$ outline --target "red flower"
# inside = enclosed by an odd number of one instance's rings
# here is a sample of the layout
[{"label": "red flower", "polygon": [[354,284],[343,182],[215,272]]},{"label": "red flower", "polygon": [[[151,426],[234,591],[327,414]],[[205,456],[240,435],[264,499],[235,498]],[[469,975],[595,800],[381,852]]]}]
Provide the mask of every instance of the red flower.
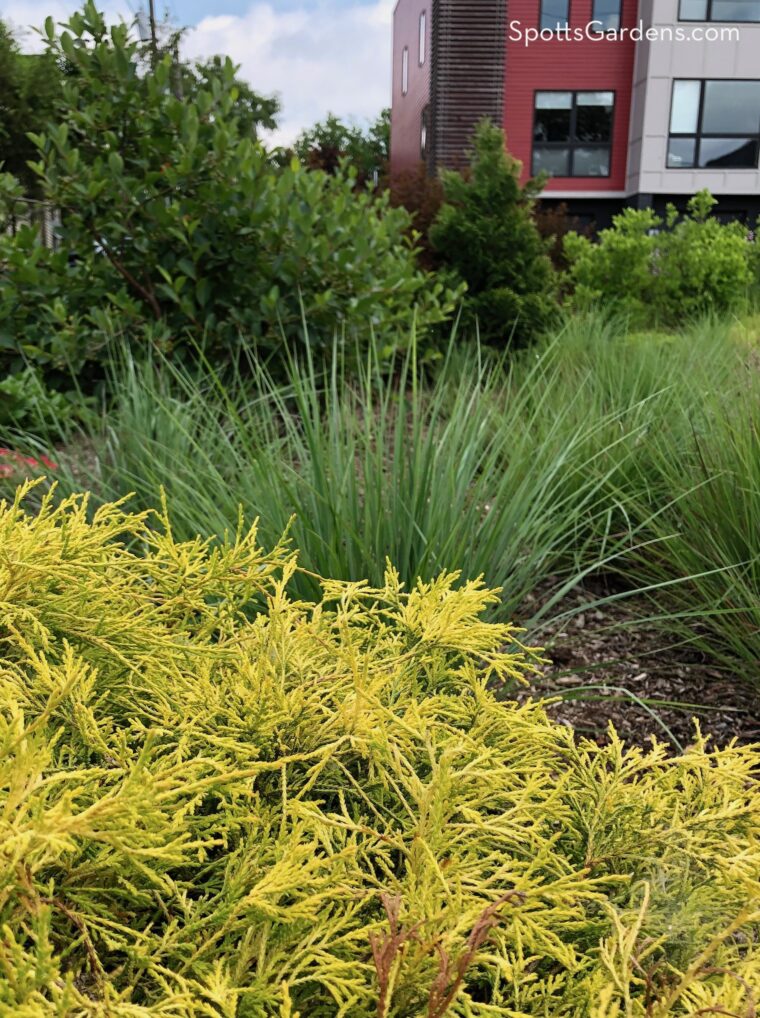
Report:
[{"label": "red flower", "polygon": [[34,470],[39,470],[44,467],[50,470],[55,470],[59,467],[54,461],[44,454],[40,456],[39,460],[33,457],[24,455],[17,451],[6,448],[0,448],[0,477],[9,477],[19,472],[23,472],[23,467],[30,467]]}]

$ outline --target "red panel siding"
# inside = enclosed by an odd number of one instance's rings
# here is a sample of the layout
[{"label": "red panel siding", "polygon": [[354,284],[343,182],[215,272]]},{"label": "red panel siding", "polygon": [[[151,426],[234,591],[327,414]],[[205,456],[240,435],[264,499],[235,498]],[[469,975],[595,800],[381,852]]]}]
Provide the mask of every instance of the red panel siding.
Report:
[{"label": "red panel siding", "polygon": [[[421,161],[420,141],[422,112],[429,102],[430,86],[432,0],[399,0],[393,15],[393,64],[391,132],[391,174],[395,176],[406,171],[415,169]],[[419,67],[419,19],[422,11],[426,11],[426,30],[425,61],[423,67]],[[402,55],[404,47],[409,47],[409,85],[407,94],[402,96]]]},{"label": "red panel siding", "polygon": [[[505,76],[504,124],[509,150],[523,162],[523,180],[530,175],[531,164],[534,94],[536,90],[611,90],[615,92],[615,107],[613,127],[611,174],[606,178],[551,178],[545,191],[624,191],[626,183],[626,170],[635,42],[628,38],[618,41],[562,41],[558,39],[538,40],[526,46],[524,40],[510,41],[508,30]],[[519,22],[521,29],[539,27],[539,0],[509,0],[508,23]],[[592,0],[570,0],[570,28],[582,28],[592,20]],[[622,25],[633,27],[637,18],[637,0],[622,0]]]}]

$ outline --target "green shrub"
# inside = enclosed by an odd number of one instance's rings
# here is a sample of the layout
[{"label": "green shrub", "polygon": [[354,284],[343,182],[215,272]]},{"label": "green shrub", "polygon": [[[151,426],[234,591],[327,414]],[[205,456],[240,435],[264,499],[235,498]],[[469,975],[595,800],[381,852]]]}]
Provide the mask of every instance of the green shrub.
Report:
[{"label": "green shrub", "polygon": [[540,235],[533,218],[533,201],[536,191],[535,183],[522,188],[519,183],[520,165],[506,152],[504,132],[484,120],[476,130],[469,174],[464,175],[451,171],[443,173],[444,202],[430,230],[430,243],[444,264],[455,269],[468,285],[466,305],[467,318],[477,321],[481,338],[489,343],[517,345],[529,341],[546,328],[556,315],[555,280],[547,245]]},{"label": "green shrub", "polygon": [[61,69],[49,55],[22,53],[13,32],[4,22],[0,20],[0,94],[2,98],[2,117],[0,121],[0,167],[23,181],[27,192],[35,192],[36,180],[27,163],[36,154],[29,138],[29,131],[38,131],[52,115],[61,92]]},{"label": "green shrub", "polygon": [[737,222],[723,224],[709,213],[716,203],[706,190],[690,199],[687,214],[680,218],[674,206],[670,206],[664,220],[650,209],[636,210],[629,208],[614,218],[614,227],[600,232],[596,241],[572,232],[565,237],[564,248],[569,267],[564,280],[570,292],[567,304],[574,309],[589,310],[601,305],[628,315],[635,324],[658,322],[673,326],[701,315],[735,311],[745,306],[754,280],[754,266],[757,256],[746,227]]},{"label": "green shrub", "polygon": [[353,122],[344,122],[330,112],[324,120],[301,132],[293,144],[293,150],[302,163],[312,169],[321,169],[329,173],[337,173],[344,162],[355,169],[358,182],[375,184],[375,178],[386,177],[388,167],[390,144],[390,108],[382,110],[375,120],[365,129]]},{"label": "green shrub", "polygon": [[380,589],[323,580],[323,603],[313,607],[289,600],[285,586],[298,565],[284,544],[266,554],[243,526],[223,544],[175,543],[168,521],[105,506],[88,524],[86,502],[78,498],[28,517],[21,509],[22,489],[14,505],[0,507],[0,587],[3,599],[0,671],[0,803],[3,828],[0,909],[0,1010],[27,1018],[98,1018],[303,1016],[574,1016],[650,1018],[713,1013],[751,1014],[760,972],[760,805],[757,750],[734,746],[711,752],[699,736],[684,755],[670,759],[656,743],[647,751],[575,741],[568,728],[549,724],[540,705],[499,704],[487,687],[529,673],[532,654],[515,643],[513,629],[481,621],[493,593],[449,575],[404,593],[390,567]]},{"label": "green shrub", "polygon": [[0,380],[0,438],[7,432],[22,432],[27,436],[43,439],[48,436],[59,438],[69,432],[75,424],[80,424],[89,419],[92,413],[92,400],[85,397],[77,389],[64,390],[47,387],[36,367],[28,366],[16,373],[12,373]]},{"label": "green shrub", "polygon": [[69,67],[59,121],[35,137],[39,157],[34,165],[45,199],[62,214],[57,251],[44,250],[33,228],[0,240],[0,334],[41,364],[69,365],[76,370],[100,358],[116,327],[138,340],[142,336],[158,337],[167,349],[187,341],[188,334],[211,354],[235,352],[241,334],[256,342],[262,354],[277,353],[285,339],[300,338],[305,315],[315,343],[320,336],[328,341],[350,321],[392,338],[400,322],[406,327],[414,306],[421,332],[448,315],[456,295],[415,267],[413,248],[406,239],[407,213],[356,187],[354,177],[306,171],[295,161],[280,170],[250,131],[250,113],[240,122],[236,105],[235,69],[230,61],[208,64],[192,92],[180,98],[172,94],[173,68],[168,55],[146,74],[139,45],[124,24],[109,28],[90,1],[58,36],[50,18],[47,25],[49,49]]}]

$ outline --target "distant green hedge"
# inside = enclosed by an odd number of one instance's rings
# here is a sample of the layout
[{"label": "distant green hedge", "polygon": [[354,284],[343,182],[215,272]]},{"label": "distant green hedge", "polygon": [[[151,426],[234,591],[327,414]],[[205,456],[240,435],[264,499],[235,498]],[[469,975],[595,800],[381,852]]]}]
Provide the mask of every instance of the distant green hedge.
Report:
[{"label": "distant green hedge", "polygon": [[614,219],[612,228],[600,231],[597,241],[576,233],[568,233],[564,239],[564,251],[569,267],[564,279],[569,307],[586,311],[602,307],[626,314],[635,323],[644,325],[658,322],[677,327],[689,319],[711,314],[725,314],[746,308],[753,291],[760,282],[758,245],[750,228],[737,221],[724,224],[710,213],[717,201],[705,190],[692,197],[685,216],[680,216],[674,206],[669,206],[664,219],[650,210],[628,208]]},{"label": "distant green hedge", "polygon": [[175,543],[167,517],[151,518],[108,504],[89,522],[85,499],[75,498],[30,517],[18,503],[0,507],[0,848],[0,1015],[195,1018],[218,1016],[575,1016],[752,1015],[760,978],[760,809],[756,749],[710,750],[699,737],[682,757],[669,758],[661,745],[641,750],[574,742],[571,731],[549,723],[540,705],[503,705],[489,691],[488,684],[527,674],[532,658],[509,627],[481,621],[493,593],[449,575],[404,594],[392,569],[382,590],[324,580],[324,600],[318,607],[290,602],[285,585],[298,564],[284,544],[267,554],[243,528],[225,544]]}]

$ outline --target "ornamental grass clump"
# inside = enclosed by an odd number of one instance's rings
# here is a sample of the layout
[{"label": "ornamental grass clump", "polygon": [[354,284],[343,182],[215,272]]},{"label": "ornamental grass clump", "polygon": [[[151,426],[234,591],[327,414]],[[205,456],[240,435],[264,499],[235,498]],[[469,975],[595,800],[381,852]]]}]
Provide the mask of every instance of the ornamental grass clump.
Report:
[{"label": "ornamental grass clump", "polygon": [[755,1013],[760,977],[760,811],[756,750],[734,746],[714,751],[699,736],[679,758],[654,743],[648,751],[576,741],[569,729],[549,723],[540,704],[504,704],[489,691],[529,675],[537,660],[511,627],[482,620],[496,593],[450,574],[405,592],[391,566],[381,587],[324,580],[319,604],[298,603],[287,594],[298,560],[285,541],[265,552],[244,525],[220,542],[175,541],[167,514],[132,513],[115,503],[89,513],[86,498],[45,499],[34,516],[23,509],[28,486],[0,510],[0,1015],[141,1018],[380,1016],[644,1016]]}]

